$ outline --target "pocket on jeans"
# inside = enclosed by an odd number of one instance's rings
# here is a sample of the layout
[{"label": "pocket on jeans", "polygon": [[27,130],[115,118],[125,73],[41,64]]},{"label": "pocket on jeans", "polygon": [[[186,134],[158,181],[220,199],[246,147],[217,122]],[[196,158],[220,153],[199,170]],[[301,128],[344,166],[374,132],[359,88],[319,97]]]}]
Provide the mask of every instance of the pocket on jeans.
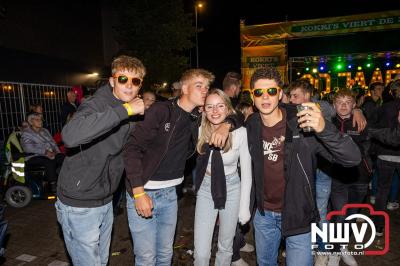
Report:
[{"label": "pocket on jeans", "polygon": [[177,195],[175,187],[174,188],[174,189],[170,191],[169,190],[168,196],[168,200],[173,201],[177,200]]},{"label": "pocket on jeans", "polygon": [[58,222],[62,225],[63,223],[63,211],[59,205],[61,203],[58,201],[56,201],[55,206],[56,210],[56,214]]},{"label": "pocket on jeans", "polygon": [[133,197],[130,196],[128,192],[126,192],[126,208],[129,209],[135,209],[134,206],[134,201]]}]

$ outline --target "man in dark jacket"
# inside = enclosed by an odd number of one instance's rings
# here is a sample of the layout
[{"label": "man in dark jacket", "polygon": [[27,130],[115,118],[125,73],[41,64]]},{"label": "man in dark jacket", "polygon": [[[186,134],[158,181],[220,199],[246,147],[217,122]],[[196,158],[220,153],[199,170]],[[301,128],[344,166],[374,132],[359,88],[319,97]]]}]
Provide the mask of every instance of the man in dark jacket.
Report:
[{"label": "man in dark jacket", "polygon": [[76,111],[77,110],[76,101],[77,96],[75,92],[71,90],[67,92],[67,100],[63,105],[61,109],[61,117],[62,125],[64,126],[72,117]]},{"label": "man in dark jacket", "polygon": [[[385,211],[393,176],[396,171],[400,173],[400,148],[392,145],[387,145],[380,143],[374,142],[372,148],[377,156],[378,157],[377,166],[379,175],[377,181],[377,191],[375,205],[375,209],[381,211]],[[392,93],[395,97],[393,101],[386,103],[382,106],[382,115],[379,120],[379,126],[384,127],[395,128],[400,122],[400,80],[395,80],[390,86]],[[374,217],[378,236],[383,236],[384,230],[384,222],[382,218],[378,217]]]},{"label": "man in dark jacket", "polygon": [[133,127],[129,120],[130,116],[144,113],[144,104],[142,100],[136,97],[145,75],[145,67],[138,59],[126,56],[118,56],[112,63],[112,75],[109,79],[109,83],[98,90],[93,97],[86,100],[79,108],[76,114],[62,130],[63,141],[68,149],[59,177],[57,192],[58,199],[56,203],[57,218],[62,227],[67,249],[74,265],[106,265],[108,261],[109,250],[113,220],[112,200],[113,194],[117,188],[124,169],[124,164],[121,152]]},{"label": "man in dark jacket", "polygon": [[371,84],[370,84],[369,88],[370,90],[371,96],[366,97],[362,106],[363,111],[367,119],[368,124],[374,126],[375,126],[379,123],[379,119],[380,119],[382,115],[381,108],[383,102],[382,97],[382,93],[384,89],[384,84],[380,82],[375,82]]},{"label": "man in dark jacket", "polygon": [[[139,266],[162,265],[170,265],[173,253],[173,243],[177,219],[177,197],[175,187],[183,181],[185,162],[188,157],[195,152],[195,146],[197,142],[199,121],[198,107],[203,105],[210,85],[214,79],[214,74],[202,69],[192,69],[183,73],[181,78],[182,88],[182,93],[179,98],[171,101],[157,102],[150,107],[146,113],[144,121],[138,123],[124,151],[127,179],[126,185],[127,189],[127,210],[130,230],[134,244],[135,264]],[[231,125],[241,126],[240,120],[235,123],[234,118],[230,117],[231,123],[222,123],[218,130],[214,133],[209,141],[210,145],[218,147],[223,147],[228,136]]]},{"label": "man in dark jacket", "polygon": [[[279,105],[279,101],[282,96],[282,83],[279,72],[274,68],[263,68],[255,71],[251,79],[251,92],[255,105],[259,112],[252,115],[247,122],[249,148],[253,163],[253,169],[257,210],[254,219],[257,259],[259,265],[276,265],[279,245],[282,235],[286,238],[286,265],[300,265],[305,266],[314,265],[311,251],[311,224],[319,221],[318,211],[315,200],[315,185],[316,155],[318,154],[330,161],[335,161],[345,166],[357,165],[361,161],[360,151],[354,142],[347,136],[342,136],[332,124],[324,120],[321,112],[315,103],[302,103],[310,108],[297,113],[295,106],[285,105]],[[304,133],[300,128],[311,127],[314,132]]]},{"label": "man in dark jacket", "polygon": [[[346,204],[358,204],[363,203],[368,191],[368,186],[372,172],[372,163],[369,154],[369,150],[371,139],[378,141],[387,145],[398,145],[400,141],[400,125],[395,128],[373,128],[367,127],[363,132],[358,132],[356,127],[352,126],[352,112],[356,105],[355,99],[351,90],[345,89],[340,89],[334,96],[333,102],[337,115],[332,121],[339,131],[350,136],[360,149],[362,156],[362,161],[358,166],[352,167],[342,167],[338,165],[330,165],[329,175],[332,176],[332,188],[331,195],[332,211],[341,211]],[[341,256],[333,254],[329,256],[329,261],[328,265],[338,265],[342,258],[346,265],[357,265],[355,258],[347,252],[347,248],[339,246],[342,243],[336,243],[336,251],[342,251]],[[343,223],[347,217],[358,212],[357,208],[350,208],[345,215],[339,216],[334,215],[334,222],[339,223]]]}]

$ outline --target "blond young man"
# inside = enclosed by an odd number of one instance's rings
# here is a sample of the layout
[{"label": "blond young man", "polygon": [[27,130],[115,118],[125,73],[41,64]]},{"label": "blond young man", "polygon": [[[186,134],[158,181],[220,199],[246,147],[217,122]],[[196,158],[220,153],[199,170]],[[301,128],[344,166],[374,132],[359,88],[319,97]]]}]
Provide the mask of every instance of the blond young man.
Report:
[{"label": "blond young man", "polygon": [[130,116],[144,113],[144,103],[137,95],[145,75],[145,68],[139,59],[126,56],[119,56],[111,63],[112,75],[109,79],[109,84],[98,89],[94,96],[85,101],[62,131],[63,142],[68,149],[67,156],[62,167],[59,177],[57,192],[58,199],[56,203],[57,218],[62,227],[66,247],[74,265],[107,265],[113,220],[112,197],[118,186],[124,169],[122,150],[133,127],[129,120]]},{"label": "blond young man", "polygon": [[[180,81],[182,85],[182,93],[179,98],[172,100],[153,104],[146,112],[144,120],[138,124],[131,136],[124,153],[126,163],[127,183],[127,208],[129,225],[134,245],[135,265],[171,265],[173,250],[173,243],[177,219],[177,197],[175,187],[183,182],[185,160],[195,152],[195,145],[197,141],[199,121],[200,116],[197,108],[203,106],[210,86],[214,79],[214,74],[202,69],[191,69],[183,73]],[[230,116],[230,123],[223,122],[209,139],[209,143],[218,147],[224,147],[230,128],[240,126],[240,121],[235,121],[235,117]]]}]

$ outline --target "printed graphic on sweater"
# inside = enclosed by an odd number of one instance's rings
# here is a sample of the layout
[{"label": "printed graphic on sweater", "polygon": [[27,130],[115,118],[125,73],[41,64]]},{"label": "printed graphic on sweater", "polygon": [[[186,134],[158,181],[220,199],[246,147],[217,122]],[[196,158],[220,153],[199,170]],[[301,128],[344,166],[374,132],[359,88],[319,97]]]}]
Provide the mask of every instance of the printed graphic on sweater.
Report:
[{"label": "printed graphic on sweater", "polygon": [[279,153],[284,146],[284,142],[285,138],[284,136],[279,136],[281,137],[273,137],[272,141],[270,142],[263,140],[263,143],[264,157],[265,155],[267,160],[276,162],[277,161],[279,157]]}]

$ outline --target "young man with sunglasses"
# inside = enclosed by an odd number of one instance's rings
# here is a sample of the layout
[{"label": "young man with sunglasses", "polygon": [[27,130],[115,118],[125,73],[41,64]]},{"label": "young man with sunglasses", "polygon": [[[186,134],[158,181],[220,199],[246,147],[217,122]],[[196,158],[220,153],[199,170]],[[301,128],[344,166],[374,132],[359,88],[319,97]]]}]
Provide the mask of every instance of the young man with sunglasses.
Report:
[{"label": "young man with sunglasses", "polygon": [[[162,265],[171,265],[173,253],[173,244],[177,219],[177,212],[178,208],[176,191],[175,187],[183,182],[185,162],[187,158],[194,154],[198,136],[198,129],[201,116],[198,111],[198,107],[203,106],[210,86],[214,79],[214,74],[202,69],[190,69],[183,73],[180,81],[182,85],[182,94],[178,99],[162,102],[156,102],[146,112],[144,121],[138,123],[124,151],[127,179],[126,185],[127,189],[127,208],[129,225],[134,245],[135,265],[141,266]],[[219,148],[224,147],[231,126],[240,127],[242,123],[236,116],[229,116],[230,123],[224,122],[211,136],[209,144]]]},{"label": "young man with sunglasses", "polygon": [[[326,101],[313,101],[312,97],[314,89],[308,80],[304,79],[299,79],[290,83],[289,89],[290,99],[290,103],[298,105],[309,102],[314,102],[318,103],[324,117],[326,119],[331,122],[336,116],[336,112],[333,105],[330,104]],[[328,206],[331,190],[332,179],[328,174],[332,165],[324,160],[318,160],[318,168],[316,172],[316,202],[320,217],[320,228],[322,224],[327,222],[326,218],[328,210]],[[354,109],[352,117],[352,124],[356,127],[358,132],[362,132],[366,126],[366,120],[360,109]],[[326,265],[329,256],[317,255],[315,266]],[[320,250],[324,252],[324,250],[321,244]]]},{"label": "young man with sunglasses", "polygon": [[137,95],[145,75],[145,68],[140,60],[126,56],[119,56],[111,63],[112,75],[109,79],[109,84],[98,89],[94,96],[82,103],[73,117],[62,130],[62,138],[67,149],[67,156],[62,167],[59,177],[57,192],[58,199],[56,203],[57,218],[62,227],[66,247],[74,265],[107,265],[113,220],[112,197],[118,186],[124,170],[124,164],[122,156],[122,150],[133,127],[129,117],[144,113],[144,103]]},{"label": "young man with sunglasses", "polygon": [[[257,211],[254,220],[257,259],[258,265],[277,265],[278,251],[281,239],[285,236],[286,248],[286,265],[292,266],[297,265],[308,266],[313,264],[311,245],[311,223],[319,221],[318,211],[315,201],[315,186],[314,179],[315,173],[316,155],[319,154],[331,162],[336,162],[345,166],[355,166],[361,161],[360,151],[350,137],[341,135],[333,125],[325,120],[316,104],[312,103],[302,104],[311,108],[298,113],[295,106],[278,103],[282,96],[282,82],[279,72],[274,68],[269,67],[256,70],[251,79],[250,86],[253,100],[258,112],[249,117],[246,123],[250,153],[252,157]],[[303,133],[303,127],[312,127],[314,133]]]}]

